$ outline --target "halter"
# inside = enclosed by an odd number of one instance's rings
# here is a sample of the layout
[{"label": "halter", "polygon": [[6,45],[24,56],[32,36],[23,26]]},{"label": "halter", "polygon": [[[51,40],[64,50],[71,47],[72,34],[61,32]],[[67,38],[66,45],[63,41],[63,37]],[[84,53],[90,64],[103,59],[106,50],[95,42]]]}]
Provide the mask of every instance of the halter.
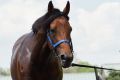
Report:
[{"label": "halter", "polygon": [[[64,39],[61,40],[55,43],[54,43],[48,34],[50,34],[52,33],[48,31],[47,34],[47,38],[53,48],[54,49],[62,43],[66,43],[70,45],[71,50],[73,53],[73,47],[71,39],[70,40]],[[48,27],[52,21],[58,17],[62,16],[66,17],[67,20],[69,20],[69,18],[66,14],[65,16],[63,12],[59,12],[55,15],[50,17],[46,22],[47,22],[49,23],[45,23]]]},{"label": "halter", "polygon": [[[73,53],[73,49],[72,40],[70,39],[71,40],[64,39],[57,41],[59,42],[54,43],[50,36],[52,33],[52,32],[48,30],[47,33],[47,37],[46,35],[47,39],[48,43],[49,42],[52,47],[51,51],[53,51],[51,52],[56,54],[50,54],[48,61],[47,65],[48,64],[49,64],[51,60],[51,56],[54,55],[56,56],[54,57],[58,57],[57,58],[60,62],[61,63],[61,59],[59,55],[57,53],[55,49],[60,45],[60,44],[65,43],[69,45],[72,53]],[[50,23],[56,18],[62,16],[66,17],[67,20],[69,20],[69,17],[63,14],[64,13],[60,13],[50,18],[46,21],[48,23],[44,23],[47,25],[45,26],[50,26]],[[62,66],[60,63],[59,65]]]},{"label": "halter", "polygon": [[62,43],[65,43],[70,44],[71,43],[70,40],[67,40],[63,39],[55,43],[54,44],[50,37],[51,36],[47,35],[48,40],[52,46],[54,48],[55,48]]}]

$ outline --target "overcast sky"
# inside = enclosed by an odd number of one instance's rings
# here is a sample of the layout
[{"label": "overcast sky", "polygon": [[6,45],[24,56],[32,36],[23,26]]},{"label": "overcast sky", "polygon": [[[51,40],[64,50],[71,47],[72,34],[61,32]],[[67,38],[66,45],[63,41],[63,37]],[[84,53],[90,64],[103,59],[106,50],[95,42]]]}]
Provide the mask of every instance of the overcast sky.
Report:
[{"label": "overcast sky", "polygon": [[[120,63],[120,14],[120,0],[70,0],[71,8],[70,15],[69,13],[70,19],[70,23],[73,29],[72,33],[72,37],[74,48],[75,59],[79,59],[78,60],[90,62],[91,64],[100,65],[107,63]],[[15,41],[22,35],[31,31],[32,24],[33,24],[35,20],[45,14],[47,10],[47,7],[49,0],[0,0],[0,66],[5,67],[9,67],[10,63],[10,59],[12,52],[12,48],[14,44]],[[61,11],[65,7],[67,0],[52,0],[55,7],[59,8]]]}]

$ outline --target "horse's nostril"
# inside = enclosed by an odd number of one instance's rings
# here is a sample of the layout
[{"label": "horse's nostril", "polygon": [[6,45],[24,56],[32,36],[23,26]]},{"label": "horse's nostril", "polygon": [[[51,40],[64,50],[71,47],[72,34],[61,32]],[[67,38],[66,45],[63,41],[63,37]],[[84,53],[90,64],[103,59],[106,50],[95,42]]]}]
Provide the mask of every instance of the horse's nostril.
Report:
[{"label": "horse's nostril", "polygon": [[65,55],[61,55],[61,59],[64,60],[66,59],[66,56]]}]

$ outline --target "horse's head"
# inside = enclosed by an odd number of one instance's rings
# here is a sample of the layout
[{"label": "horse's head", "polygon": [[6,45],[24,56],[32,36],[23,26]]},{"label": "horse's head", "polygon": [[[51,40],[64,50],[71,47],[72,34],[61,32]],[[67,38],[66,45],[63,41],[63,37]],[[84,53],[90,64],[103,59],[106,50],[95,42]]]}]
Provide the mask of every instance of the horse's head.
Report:
[{"label": "horse's head", "polygon": [[[72,29],[68,20],[68,17],[67,16],[69,12],[70,8],[70,4],[68,1],[67,4],[63,11],[63,12],[57,14],[61,14],[57,16],[49,25],[49,29],[47,33],[48,43],[49,43],[49,47],[55,50],[58,56],[60,57],[62,64],[63,67],[66,68],[70,66],[73,59],[72,46],[71,36],[70,36]],[[50,0],[48,7],[48,12],[51,13],[52,13],[52,12],[54,8],[52,3]]]}]

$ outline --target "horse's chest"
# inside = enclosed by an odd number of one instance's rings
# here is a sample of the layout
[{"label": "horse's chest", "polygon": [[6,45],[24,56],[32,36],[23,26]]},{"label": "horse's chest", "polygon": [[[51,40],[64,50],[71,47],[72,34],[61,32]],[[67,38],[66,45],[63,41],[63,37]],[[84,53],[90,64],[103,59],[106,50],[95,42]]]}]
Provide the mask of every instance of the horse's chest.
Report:
[{"label": "horse's chest", "polygon": [[[58,59],[53,59],[50,63],[49,62],[47,64],[39,64],[38,66],[40,67],[38,67],[37,66],[33,68],[33,71],[30,73],[33,74],[33,80],[34,78],[39,78],[35,80],[62,80],[62,76],[63,76],[62,67],[58,64],[58,61],[57,61]],[[37,68],[36,68],[37,67]]]}]

